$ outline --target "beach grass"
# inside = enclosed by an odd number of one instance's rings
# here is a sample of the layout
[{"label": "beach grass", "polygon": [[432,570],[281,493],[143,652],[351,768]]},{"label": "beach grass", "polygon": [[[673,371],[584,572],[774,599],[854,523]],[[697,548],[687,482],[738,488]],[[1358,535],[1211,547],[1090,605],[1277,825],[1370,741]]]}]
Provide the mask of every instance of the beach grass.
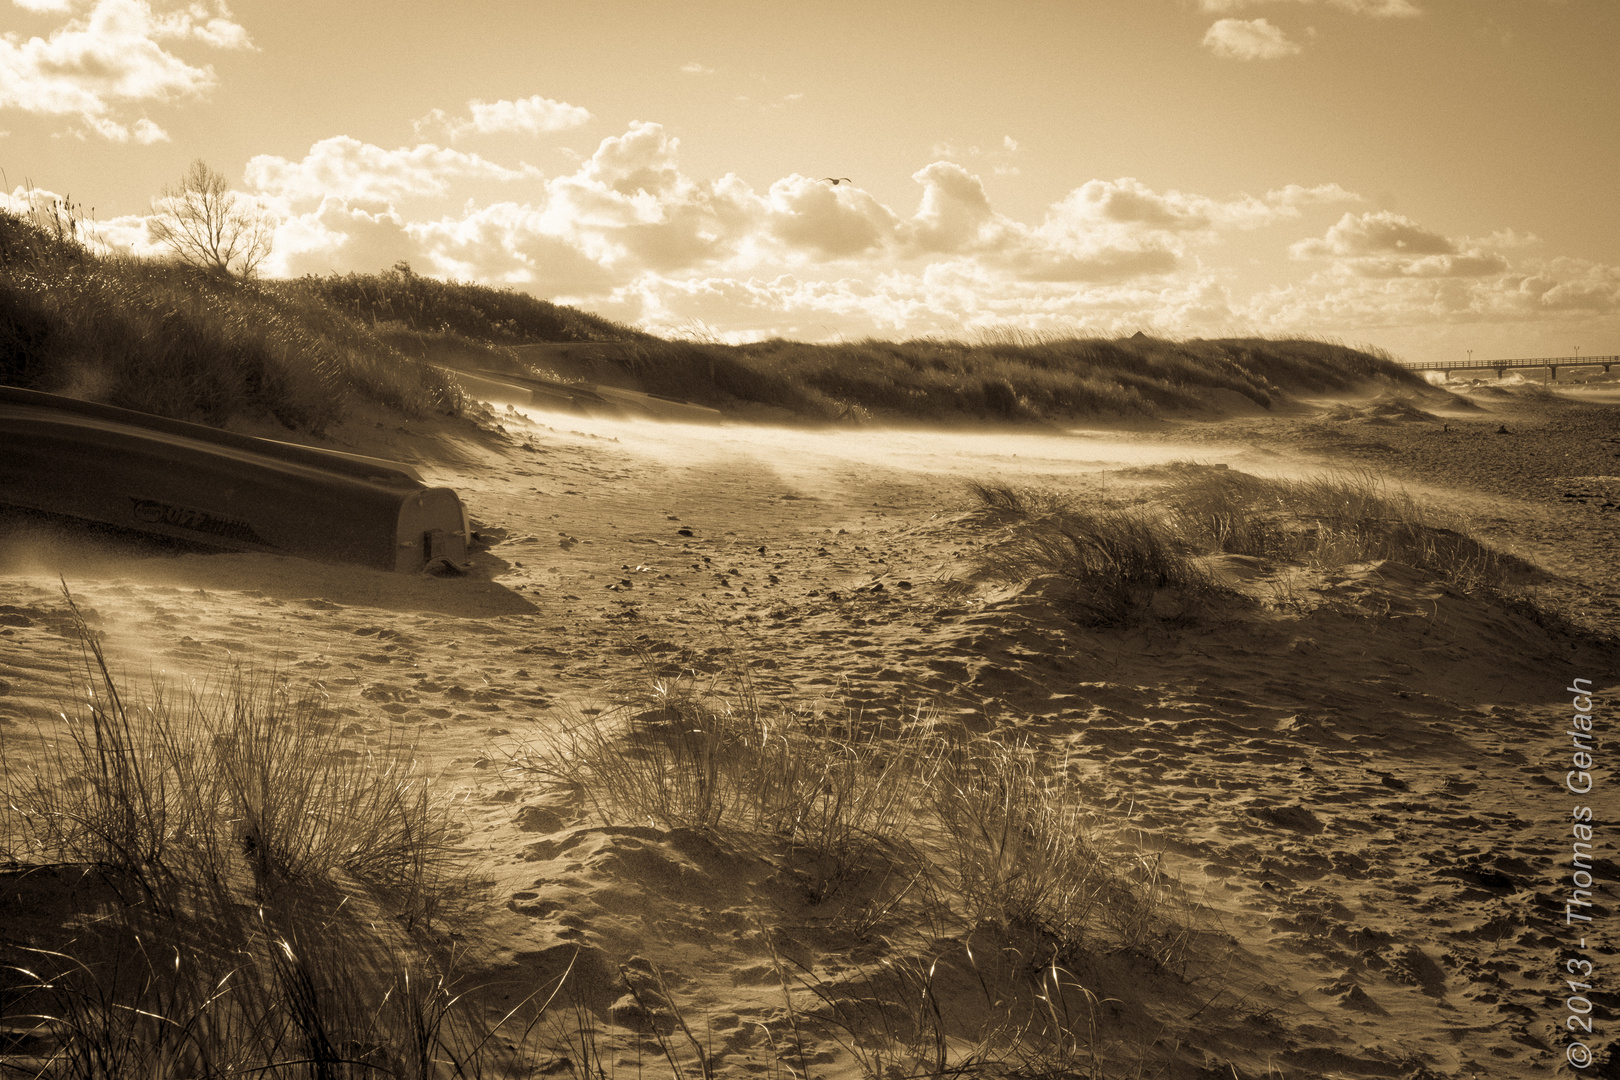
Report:
[{"label": "beach grass", "polygon": [[1120,627],[1150,609],[1188,614],[1225,598],[1230,603],[1239,600],[1218,586],[1194,558],[1195,552],[1151,507],[1083,507],[1070,500],[996,484],[973,483],[968,486],[984,522],[999,529],[999,536],[975,553],[972,572],[979,579],[1018,584],[1041,582],[1051,600],[1084,626]]},{"label": "beach grass", "polygon": [[975,339],[866,340],[817,344],[776,339],[749,344],[663,339],[591,313],[505,289],[419,276],[403,266],[377,273],[250,281],[158,261],[98,253],[82,243],[76,208],[56,203],[25,216],[0,213],[0,382],[218,425],[237,417],[272,419],[288,429],[322,433],[366,401],[411,415],[460,412],[465,396],[438,359],[460,354],[515,372],[528,364],[516,346],[585,341],[612,343],[588,376],[723,408],[766,406],[782,417],[817,422],[1049,424],[1084,418],[1137,418],[1274,407],[1292,395],[1376,387],[1415,390],[1425,385],[1383,353],[1312,340],[1225,339],[1203,340],[1061,338],[1011,332],[981,334]]},{"label": "beach grass", "polygon": [[408,414],[458,411],[463,401],[458,387],[439,370],[409,358],[381,340],[370,327],[315,297],[275,286],[166,263],[95,254],[78,243],[72,231],[53,231],[13,214],[0,214],[0,383],[80,397],[170,417],[220,425],[235,417],[274,420],[287,429],[319,433],[342,419],[354,403],[368,401]]},{"label": "beach grass", "polygon": [[1376,560],[1394,560],[1428,571],[1465,590],[1497,589],[1513,577],[1533,570],[1527,562],[1495,549],[1468,535],[1469,523],[1460,515],[1445,511],[1367,471],[1322,474],[1296,479],[1264,478],[1233,470],[1188,468],[1159,488],[1170,526],[1190,544],[1202,550],[1292,561],[1320,569]]},{"label": "beach grass", "polygon": [[[46,753],[0,754],[9,889],[58,897],[66,924],[42,938],[0,940],[0,1024],[46,1052],[20,1067],[39,1077],[171,1076],[482,1077],[545,1064],[580,1077],[615,1075],[589,1066],[604,1020],[571,995],[566,972],[493,1019],[477,988],[458,982],[455,952],[440,949],[441,901],[457,882],[452,805],[415,769],[405,746],[365,752],[349,746],[317,698],[290,695],[279,678],[228,670],[217,682],[182,693],[160,683],[136,693],[112,670],[95,631],[64,589],[83,649],[82,691],[43,737]],[[833,1039],[854,1060],[944,1077],[980,1068],[1017,1076],[1043,1062],[1102,1076],[1082,1018],[1087,994],[1064,965],[1100,951],[1125,950],[1153,959],[1165,902],[1133,869],[1137,858],[1110,845],[1064,767],[1022,743],[966,734],[921,708],[901,718],[806,712],[763,700],[743,676],[711,686],[651,678],[616,707],[539,737],[514,752],[513,766],[531,777],[577,789],[601,821],[702,832],[739,856],[775,859],[831,933],[897,948],[896,961],[843,977],[838,994],[810,1006],[830,984],[778,957],[783,992],[806,1009],[768,1033],[783,1076],[804,1062],[806,1041]],[[656,970],[620,971],[627,993],[677,1020],[658,1044],[672,1075],[711,1076],[710,1049]],[[983,996],[971,1046],[947,1038],[930,998],[945,977]],[[559,1049],[572,1047],[587,1067],[557,1065]],[[873,998],[850,1014],[851,993],[862,987]],[[74,910],[93,928],[74,933]],[[766,948],[779,931],[760,925]]]}]

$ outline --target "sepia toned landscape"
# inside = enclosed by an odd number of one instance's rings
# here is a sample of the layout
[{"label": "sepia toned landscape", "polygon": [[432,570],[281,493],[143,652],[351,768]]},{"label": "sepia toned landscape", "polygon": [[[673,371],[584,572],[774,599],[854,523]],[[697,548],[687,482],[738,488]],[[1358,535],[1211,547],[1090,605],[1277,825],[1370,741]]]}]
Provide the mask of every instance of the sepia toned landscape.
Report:
[{"label": "sepia toned landscape", "polygon": [[[1569,802],[1603,823],[1613,801],[1570,795],[1563,701],[1616,676],[1617,385],[1594,365],[1551,387],[1518,374],[1433,385],[1385,359],[1322,343],[1015,340],[824,348],[808,383],[778,357],[787,345],[514,344],[395,321],[335,352],[328,393],[314,394],[278,333],[350,319],[333,302],[99,262],[14,219],[9,251],[61,285],[96,274],[140,299],[193,289],[198,352],[264,372],[240,388],[269,416],[318,400],[333,416],[303,442],[409,463],[466,500],[477,537],[464,573],[406,574],[259,552],[224,553],[14,513],[4,535],[7,1068],[24,1075],[570,1075],[1527,1076],[1552,1062],[1561,1038],[1546,1010],[1572,963],[1612,964],[1606,937],[1575,951],[1549,914],[1569,892],[1570,854],[1589,856],[1593,920],[1612,912],[1613,858],[1574,848]],[[107,397],[185,413],[198,381],[175,362],[174,336],[139,338],[127,317],[58,303],[50,324],[77,347],[24,353],[26,381],[50,383],[102,335],[122,345],[95,367]],[[931,423],[894,414],[874,391],[807,417],[772,401],[825,401],[837,371],[880,372],[866,354],[949,359],[1004,396],[964,399],[962,377],[933,387]],[[755,401],[688,378],[696,424],[609,406],[664,387],[635,377],[661,349],[694,372],[729,370]],[[1081,401],[1070,420],[1040,415],[1031,380],[1056,365],[1137,394],[1135,409]],[[440,306],[512,304],[531,319],[560,312],[489,289],[421,285]],[[279,312],[258,335],[221,341],[239,307]],[[531,386],[587,390],[567,411],[535,407]],[[448,405],[406,408],[399,385],[434,388]],[[373,297],[414,288],[398,274],[368,279]],[[236,429],[286,439],[285,425],[239,417]],[[1594,1022],[1612,1018],[1612,997],[1592,992]],[[1032,414],[993,420],[998,399]]]},{"label": "sepia toned landscape", "polygon": [[1611,195],[1620,95],[1598,75],[1620,41],[1620,13],[1588,0],[1099,0],[1073,4],[577,5],[276,5],[257,0],[12,0],[0,26],[0,408],[0,1079],[803,1080],[1452,1080],[1616,1075],[1616,799],[1609,750],[1620,638],[1620,224]]}]

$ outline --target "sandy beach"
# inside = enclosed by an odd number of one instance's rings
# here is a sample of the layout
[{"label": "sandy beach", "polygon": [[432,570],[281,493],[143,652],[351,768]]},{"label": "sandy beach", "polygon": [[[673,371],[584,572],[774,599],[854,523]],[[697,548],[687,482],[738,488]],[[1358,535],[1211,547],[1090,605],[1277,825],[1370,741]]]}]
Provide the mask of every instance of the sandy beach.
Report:
[{"label": "sandy beach", "polygon": [[[266,555],[141,551],[51,526],[13,526],[0,547],[0,735],[12,769],[42,752],[84,672],[63,581],[128,685],[206,683],[239,663],[322,698],[320,716],[355,753],[404,744],[452,807],[465,884],[456,911],[399,933],[409,948],[448,958],[492,1023],[542,985],[567,983],[568,1023],[511,1039],[509,1075],[586,1073],[578,1047],[588,1027],[604,1075],[854,1075],[889,1060],[896,1076],[929,1074],[906,1056],[927,1014],[946,1059],[991,1042],[989,1000],[1064,1006],[1073,1036],[1059,1076],[1455,1078],[1552,1076],[1564,1058],[1566,960],[1580,957],[1613,979],[1614,838],[1598,844],[1587,947],[1563,917],[1570,886],[1571,806],[1590,805],[1599,835],[1614,822],[1615,797],[1605,761],[1590,795],[1568,791],[1570,686],[1610,690],[1620,669],[1620,406],[1602,382],[1549,392],[1515,379],[1392,410],[1373,400],[1305,401],[1281,412],[1061,430],[961,431],[663,424],[521,411],[496,402],[482,423],[357,414],[324,445],[407,461],[461,494],[485,543],[465,577],[413,577]],[[752,702],[825,725],[1004,738],[1062,763],[1095,841],[1155,900],[1140,926],[1099,929],[1061,962],[1067,988],[1042,1000],[1034,946],[1011,930],[948,920],[879,860],[832,881],[815,859],[765,838],[602,818],[593,795],[546,764],[549,732],[650,708],[664,700]],[[1516,587],[1560,618],[1497,604],[1395,561],[1307,569],[1218,555],[1209,570],[1246,602],[1195,614],[1158,611],[1119,628],[1078,625],[1042,587],[973,579],[974,559],[1003,536],[967,489],[970,481],[1057,493],[1094,505],[1160,506],[1158,486],[1194,468],[1277,478],[1365,471],[1466,518],[1474,537],[1534,564]],[[58,949],[74,939],[61,876],[10,874],[0,905],[0,937]],[[1613,1039],[1613,994],[1592,993],[1595,1048]],[[1586,1075],[1615,1075],[1604,1053]]]}]

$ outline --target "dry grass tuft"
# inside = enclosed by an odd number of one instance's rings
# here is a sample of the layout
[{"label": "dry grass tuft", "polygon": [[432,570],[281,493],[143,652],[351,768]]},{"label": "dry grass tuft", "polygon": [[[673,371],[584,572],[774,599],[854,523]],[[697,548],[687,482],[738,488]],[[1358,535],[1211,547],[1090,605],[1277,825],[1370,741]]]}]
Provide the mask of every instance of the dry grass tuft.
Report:
[{"label": "dry grass tuft", "polygon": [[225,888],[235,866],[250,869],[260,895],[284,884],[323,880],[340,871],[395,892],[409,911],[428,905],[449,864],[451,825],[447,803],[434,798],[403,747],[363,753],[344,747],[333,725],[317,720],[318,699],[291,697],[277,682],[234,669],[220,686],[196,690],[176,701],[158,684],[145,702],[130,701],[108,667],[101,645],[68,595],[85,652],[87,691],[79,709],[63,718],[66,738],[35,772],[7,777],[12,826],[21,832],[8,843],[22,861],[90,865],[137,885],[148,899],[170,905],[177,887]]},{"label": "dry grass tuft", "polygon": [[67,905],[35,931],[51,941],[0,935],[0,1025],[43,1052],[28,1069],[42,1077],[310,1075],[329,1079],[385,1075],[415,1078],[480,1074],[492,1033],[451,987],[449,960],[435,962],[414,936],[453,888],[450,806],[419,776],[404,749],[365,754],[345,747],[311,702],[236,670],[214,689],[173,697],[160,687],[136,699],[115,679],[96,637],[68,596],[83,645],[88,685],[78,708],[63,713],[53,752],[27,763],[0,758],[8,893],[41,898],[21,911]]},{"label": "dry grass tuft", "polygon": [[1371,473],[1325,474],[1301,480],[1266,479],[1232,470],[1188,470],[1159,489],[1175,527],[1188,542],[1206,550],[1300,562],[1317,568],[1333,568],[1351,563],[1389,559],[1427,570],[1466,590],[1497,588],[1508,578],[1534,570],[1530,565],[1469,537],[1465,520],[1423,503]]},{"label": "dry grass tuft", "polygon": [[[1176,533],[1152,513],[1129,509],[1083,509],[1056,497],[1025,493],[1003,486],[976,484],[971,487],[991,521],[1004,526],[1003,538],[983,549],[974,562],[976,577],[1021,584],[1048,578],[1057,587],[1055,600],[1078,621],[1089,626],[1120,626],[1153,607],[1185,616],[1223,594],[1194,560]],[[1159,597],[1169,593],[1168,607]]]},{"label": "dry grass tuft", "polygon": [[927,736],[924,716],[890,731],[851,716],[842,722],[760,701],[742,672],[727,692],[712,688],[702,694],[690,679],[652,679],[648,692],[595,715],[571,715],[557,728],[537,733],[514,753],[519,769],[579,788],[604,824],[630,823],[699,830],[725,837],[755,836],[794,854],[812,870],[806,884],[812,901],[824,900],[877,863],[893,866],[916,861],[905,831],[937,768],[938,745]]}]

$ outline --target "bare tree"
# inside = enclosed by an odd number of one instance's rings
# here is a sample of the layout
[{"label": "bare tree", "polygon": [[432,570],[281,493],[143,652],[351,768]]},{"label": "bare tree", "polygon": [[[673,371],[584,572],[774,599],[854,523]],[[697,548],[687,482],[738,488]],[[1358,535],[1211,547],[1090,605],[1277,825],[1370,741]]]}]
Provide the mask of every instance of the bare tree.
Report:
[{"label": "bare tree", "polygon": [[276,223],[272,215],[257,203],[229,189],[226,178],[200,159],[195,160],[176,186],[166,186],[152,204],[156,213],[147,223],[153,240],[170,248],[179,259],[187,264],[228,274],[238,272],[250,278],[270,252]]}]

